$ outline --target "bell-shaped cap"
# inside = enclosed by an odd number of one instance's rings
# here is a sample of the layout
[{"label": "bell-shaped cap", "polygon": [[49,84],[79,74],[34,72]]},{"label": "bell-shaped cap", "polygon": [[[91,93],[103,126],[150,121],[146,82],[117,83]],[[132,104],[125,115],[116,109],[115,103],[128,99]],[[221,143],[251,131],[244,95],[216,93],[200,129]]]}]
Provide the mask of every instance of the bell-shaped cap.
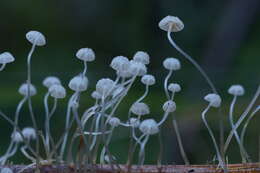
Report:
[{"label": "bell-shaped cap", "polygon": [[8,52],[3,52],[5,53],[1,53],[0,56],[0,64],[5,64],[13,62],[15,59],[12,54]]},{"label": "bell-shaped cap", "polygon": [[44,46],[46,44],[46,40],[44,35],[41,33],[37,31],[29,31],[26,35],[26,39],[32,44],[34,44],[38,46]]}]

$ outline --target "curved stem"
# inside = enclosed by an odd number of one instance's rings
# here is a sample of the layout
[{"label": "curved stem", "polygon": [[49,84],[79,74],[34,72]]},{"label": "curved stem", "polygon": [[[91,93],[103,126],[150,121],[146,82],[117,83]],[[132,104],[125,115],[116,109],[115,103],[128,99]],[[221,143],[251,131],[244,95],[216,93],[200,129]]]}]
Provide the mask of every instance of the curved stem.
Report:
[{"label": "curved stem", "polygon": [[20,149],[24,156],[33,162],[35,162],[36,161],[34,157],[30,156],[26,151],[27,147],[26,146],[22,146],[24,147],[20,147],[22,148]]},{"label": "curved stem", "polygon": [[158,126],[161,126],[166,120],[169,114],[170,113],[166,111],[164,114],[164,115],[162,119],[158,124]]},{"label": "curved stem", "polygon": [[85,76],[87,71],[87,63],[88,62],[84,61],[84,65],[83,76]]},{"label": "curved stem", "polygon": [[46,139],[44,140],[46,144],[46,151],[47,155],[49,155],[50,147],[49,137],[50,133],[49,120],[50,119],[49,112],[48,97],[49,99],[50,92],[47,92],[44,97],[44,101],[45,115],[45,133],[46,137],[45,137]]},{"label": "curved stem", "polygon": [[173,118],[173,126],[176,133],[177,140],[181,154],[182,158],[184,161],[185,165],[190,165],[190,163],[186,154],[183,146],[181,137],[179,131],[178,125],[176,120],[177,119]]},{"label": "curved stem", "polygon": [[6,65],[7,64],[2,64],[0,68],[0,71],[3,71]]},{"label": "curved stem", "polygon": [[174,71],[170,70],[164,81],[164,88],[167,99],[170,100],[170,95],[168,89],[168,81],[171,76],[173,72]]},{"label": "curved stem", "polygon": [[222,159],[217,143],[213,133],[207,122],[205,117],[208,110],[209,110],[210,106],[209,104],[206,109],[202,112],[202,119],[206,127],[213,142],[216,152],[217,157],[220,165],[224,170],[225,173],[227,172],[227,169],[225,164],[223,160]]},{"label": "curved stem", "polygon": [[229,134],[229,135],[225,143],[224,148],[224,152],[225,154],[227,150],[230,142],[233,136],[235,131],[240,125],[246,117],[252,108],[260,94],[260,85],[259,85],[255,94],[253,97],[253,98],[249,104],[246,109],[240,117],[238,121],[236,123],[234,127]]},{"label": "curved stem", "polygon": [[71,108],[72,101],[75,99],[76,95],[76,93],[74,93],[70,98],[68,102],[67,108],[66,119],[65,129],[65,133],[63,137],[63,141],[60,151],[60,158],[63,159],[63,157],[65,150],[67,142],[68,134],[70,129],[69,126],[70,122]]},{"label": "curved stem", "polygon": [[143,142],[141,143],[140,148],[139,155],[139,159],[138,164],[142,166],[144,164],[145,158],[145,148],[146,144],[148,141],[150,135],[146,135],[146,137],[145,137]]},{"label": "curved stem", "polygon": [[136,103],[140,102],[148,95],[149,89],[149,85],[146,85],[145,92],[137,101],[134,102]]},{"label": "curved stem", "polygon": [[[30,115],[32,120],[33,126],[36,132],[37,133],[38,133],[38,128],[35,117],[32,106],[31,94],[30,93],[31,77],[31,58],[33,53],[35,49],[36,44],[34,43],[32,46],[32,47],[28,55],[27,60],[27,84],[28,90],[27,88],[28,92],[27,94],[28,96],[28,104]],[[36,164],[38,167],[39,163],[39,139],[38,135],[36,135],[36,154],[37,152]]]},{"label": "curved stem", "polygon": [[217,94],[217,91],[214,85],[208,76],[205,72],[195,60],[189,55],[180,48],[173,40],[171,36],[171,27],[173,26],[171,26],[167,33],[167,37],[171,45],[181,54],[193,64],[202,75],[205,79],[212,90],[213,92]]},{"label": "curved stem", "polygon": [[260,106],[256,107],[256,108],[250,115],[246,121],[243,127],[241,134],[241,143],[243,147],[244,145],[244,139],[245,135],[248,125],[251,120],[256,114],[260,109]]},{"label": "curved stem", "polygon": [[[243,163],[246,163],[248,158],[248,156],[245,150],[244,151],[244,147],[242,146],[240,138],[237,132],[237,130],[234,130],[234,134],[237,142],[239,146],[242,160]],[[234,97],[230,106],[229,116],[229,120],[231,125],[231,127],[233,130],[235,126],[234,125],[233,114],[234,110],[234,106],[236,102],[237,98],[237,96],[234,96]]]}]

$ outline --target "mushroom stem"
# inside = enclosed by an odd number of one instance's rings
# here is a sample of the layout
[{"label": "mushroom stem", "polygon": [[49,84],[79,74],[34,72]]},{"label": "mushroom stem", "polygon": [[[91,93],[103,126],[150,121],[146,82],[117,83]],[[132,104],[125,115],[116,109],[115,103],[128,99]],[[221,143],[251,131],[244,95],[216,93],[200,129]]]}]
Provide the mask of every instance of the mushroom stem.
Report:
[{"label": "mushroom stem", "polygon": [[67,142],[68,134],[70,129],[69,125],[71,120],[72,121],[75,119],[70,120],[72,102],[75,98],[77,93],[75,92],[70,98],[68,102],[66,117],[65,132],[64,136],[63,137],[63,141],[60,151],[60,159],[63,159],[64,154]]},{"label": "mushroom stem", "polygon": [[[35,42],[32,46],[32,47],[28,55],[27,60],[27,79],[28,95],[28,104],[30,115],[32,120],[33,126],[36,132],[37,133],[38,133],[38,128],[34,114],[32,106],[32,102],[30,93],[31,77],[31,58],[33,53],[35,49],[36,44]],[[38,135],[36,135],[36,152],[37,156],[36,160],[36,164],[39,165],[39,139]]]},{"label": "mushroom stem", "polygon": [[6,65],[7,64],[2,64],[0,68],[0,71],[3,71]]},{"label": "mushroom stem", "polygon": [[256,92],[253,97],[253,98],[249,104],[246,109],[240,117],[238,121],[236,123],[233,129],[231,130],[227,139],[224,146],[224,152],[225,154],[227,150],[231,140],[233,136],[235,131],[240,125],[246,117],[252,108],[260,94],[260,85],[259,85]]},{"label": "mushroom stem", "polygon": [[184,149],[182,141],[179,130],[177,122],[175,118],[173,118],[173,126],[176,133],[177,140],[180,150],[181,155],[183,160],[184,160],[185,165],[190,165],[190,163]]},{"label": "mushroom stem", "polygon": [[138,164],[142,166],[144,164],[145,158],[145,148],[147,141],[148,143],[149,137],[151,135],[146,135],[143,141],[140,145],[140,148],[138,160]]},{"label": "mushroom stem", "polygon": [[202,117],[203,123],[204,123],[206,127],[213,142],[216,152],[217,157],[220,165],[224,170],[225,173],[227,173],[228,172],[225,164],[223,160],[222,159],[217,143],[213,133],[207,122],[205,117],[206,115],[206,114],[210,108],[211,107],[210,104],[209,104],[206,109],[202,112]]},{"label": "mushroom stem", "polygon": [[170,70],[164,81],[164,88],[166,96],[169,101],[170,97],[168,89],[168,81],[171,76],[173,72],[173,70]]},{"label": "mushroom stem", "polygon": [[193,64],[202,75],[205,79],[214,93],[217,94],[217,91],[214,85],[208,76],[205,72],[195,60],[189,55],[180,48],[173,40],[171,36],[171,30],[173,26],[171,25],[169,28],[168,32],[167,33],[167,37],[171,45],[181,54]]},{"label": "mushroom stem", "polygon": [[87,71],[87,61],[84,61],[84,65],[83,76],[85,76]]},{"label": "mushroom stem", "polygon": [[[248,162],[246,161],[249,160],[249,157],[247,153],[241,143],[241,141],[236,129],[234,130],[234,134],[240,149],[241,159],[242,157],[242,162],[244,163]],[[230,106],[229,115],[229,121],[231,125],[232,130],[233,129],[235,128],[234,123],[233,117],[234,107],[235,104],[237,99],[237,98],[236,94],[233,98],[232,102]]]},{"label": "mushroom stem", "polygon": [[260,106],[259,106],[255,108],[246,121],[243,127],[241,134],[241,143],[243,147],[244,145],[244,139],[245,135],[248,125],[251,120],[256,114],[260,109]]}]

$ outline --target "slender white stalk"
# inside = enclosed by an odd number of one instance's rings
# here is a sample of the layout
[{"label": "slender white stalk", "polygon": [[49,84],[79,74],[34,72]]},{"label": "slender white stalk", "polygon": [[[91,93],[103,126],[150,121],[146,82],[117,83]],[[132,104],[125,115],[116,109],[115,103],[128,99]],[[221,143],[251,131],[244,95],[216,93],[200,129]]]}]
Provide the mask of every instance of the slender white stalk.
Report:
[{"label": "slender white stalk", "polygon": [[136,103],[140,102],[148,95],[149,91],[149,85],[146,85],[145,92],[137,101],[134,102]]},{"label": "slender white stalk", "polygon": [[164,115],[162,119],[158,124],[158,126],[161,126],[166,120],[169,114],[170,113],[166,111],[164,114]]},{"label": "slender white stalk", "polygon": [[[234,130],[234,134],[237,142],[239,146],[242,160],[243,163],[246,163],[248,158],[246,151],[245,151],[243,146],[242,146],[240,138],[237,132],[237,130]],[[234,125],[233,114],[234,110],[234,106],[236,102],[237,98],[237,96],[234,96],[230,106],[229,115],[229,121],[231,125],[231,127],[233,130],[235,126]]]},{"label": "slender white stalk", "polygon": [[217,157],[220,165],[224,170],[225,173],[227,172],[227,169],[225,164],[223,160],[222,159],[217,143],[213,133],[207,122],[205,117],[207,112],[211,106],[209,105],[211,104],[209,104],[206,109],[202,112],[202,119],[206,127],[213,142],[216,152]]},{"label": "slender white stalk", "polygon": [[173,70],[170,70],[164,81],[164,88],[166,96],[168,100],[170,99],[170,95],[168,89],[168,81],[171,76],[173,72]]},{"label": "slender white stalk", "polygon": [[246,132],[248,125],[253,118],[260,109],[260,106],[259,106],[255,108],[246,121],[243,127],[241,134],[241,143],[243,147],[244,145],[244,140]]},{"label": "slender white stalk", "polygon": [[[28,94],[27,92],[28,96],[28,104],[30,115],[32,120],[33,126],[36,132],[37,133],[38,133],[38,128],[35,117],[33,110],[31,96],[30,92],[31,78],[31,58],[33,53],[35,49],[36,44],[34,43],[32,46],[32,47],[28,55],[27,60],[27,80]],[[36,135],[36,151],[37,155],[36,162],[38,166],[39,163],[39,139],[38,135]]]},{"label": "slender white stalk", "polygon": [[236,123],[234,127],[230,132],[224,146],[224,152],[225,154],[227,150],[231,140],[233,136],[235,131],[240,125],[246,117],[252,108],[260,94],[260,85],[259,85],[256,92],[253,97],[253,98],[249,104],[246,109],[240,117],[238,121]]},{"label": "slender white stalk", "polygon": [[65,129],[65,133],[63,137],[63,141],[60,151],[60,158],[63,159],[64,154],[67,142],[68,135],[70,127],[69,129],[70,120],[71,121],[72,121],[70,117],[71,115],[71,106],[72,102],[75,98],[77,93],[75,92],[70,98],[68,102],[67,109],[66,118]]},{"label": "slender white stalk", "polygon": [[49,141],[50,137],[49,139],[50,134],[49,125],[49,118],[50,120],[49,113],[49,109],[48,100],[50,93],[51,92],[47,92],[44,97],[44,101],[45,115],[45,134],[46,136],[44,142],[45,140],[46,146],[45,145],[46,149],[46,152],[49,153],[50,149],[50,143]]},{"label": "slender white stalk", "polygon": [[2,64],[0,68],[0,71],[3,71],[6,65],[7,64]]},{"label": "slender white stalk", "polygon": [[88,62],[84,61],[84,65],[83,76],[85,76],[87,71],[87,63]]},{"label": "slender white stalk", "polygon": [[5,157],[1,162],[2,165],[5,165],[6,161],[15,154],[16,154],[18,147],[18,145],[20,144],[16,143],[15,144],[12,148],[12,149]]},{"label": "slender white stalk", "polygon": [[33,162],[33,163],[36,162],[36,159],[27,153],[26,148],[27,150],[27,146],[22,146],[24,147],[20,147],[22,148],[20,149],[24,156]]},{"label": "slender white stalk", "polygon": [[186,154],[183,146],[181,137],[179,131],[178,125],[176,119],[173,119],[173,126],[176,133],[177,138],[177,142],[178,142],[181,154],[182,157],[185,163],[185,165],[190,165],[190,163]]},{"label": "slender white stalk", "polygon": [[139,157],[138,165],[139,163],[139,165],[143,165],[145,160],[145,147],[149,139],[149,136],[151,135],[146,135],[143,141],[140,146]]},{"label": "slender white stalk", "polygon": [[217,91],[214,85],[211,81],[207,74],[205,72],[195,60],[189,55],[180,48],[173,40],[171,36],[171,30],[172,24],[169,28],[168,32],[167,33],[167,37],[171,45],[181,54],[193,64],[202,75],[205,79],[214,93],[217,94]]}]

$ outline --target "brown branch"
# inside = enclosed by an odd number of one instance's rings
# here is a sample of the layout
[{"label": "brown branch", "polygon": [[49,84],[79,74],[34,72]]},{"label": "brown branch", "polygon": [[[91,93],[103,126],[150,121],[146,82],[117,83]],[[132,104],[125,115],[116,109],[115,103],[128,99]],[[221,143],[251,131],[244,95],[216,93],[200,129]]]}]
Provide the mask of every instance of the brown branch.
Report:
[{"label": "brown branch", "polygon": [[[136,173],[221,173],[224,171],[216,167],[215,165],[193,165],[189,166],[181,165],[166,165],[158,166],[154,165],[136,166],[132,166],[130,170],[130,172],[126,165],[120,165],[120,170],[116,169],[114,169],[109,165],[95,165],[85,170],[86,173],[89,172],[94,173],[92,172],[99,173],[129,173],[127,172]],[[232,164],[228,165],[228,167],[229,173],[260,173],[260,163],[251,163],[249,164]],[[40,167],[40,172],[43,173],[65,173],[84,172],[82,167],[81,171],[77,169],[76,169],[72,166],[61,166],[45,165]],[[16,173],[20,170],[26,167],[24,166],[21,165],[17,166],[10,166],[11,169]],[[27,169],[22,173],[34,173],[35,171],[35,167],[32,167]]]}]

